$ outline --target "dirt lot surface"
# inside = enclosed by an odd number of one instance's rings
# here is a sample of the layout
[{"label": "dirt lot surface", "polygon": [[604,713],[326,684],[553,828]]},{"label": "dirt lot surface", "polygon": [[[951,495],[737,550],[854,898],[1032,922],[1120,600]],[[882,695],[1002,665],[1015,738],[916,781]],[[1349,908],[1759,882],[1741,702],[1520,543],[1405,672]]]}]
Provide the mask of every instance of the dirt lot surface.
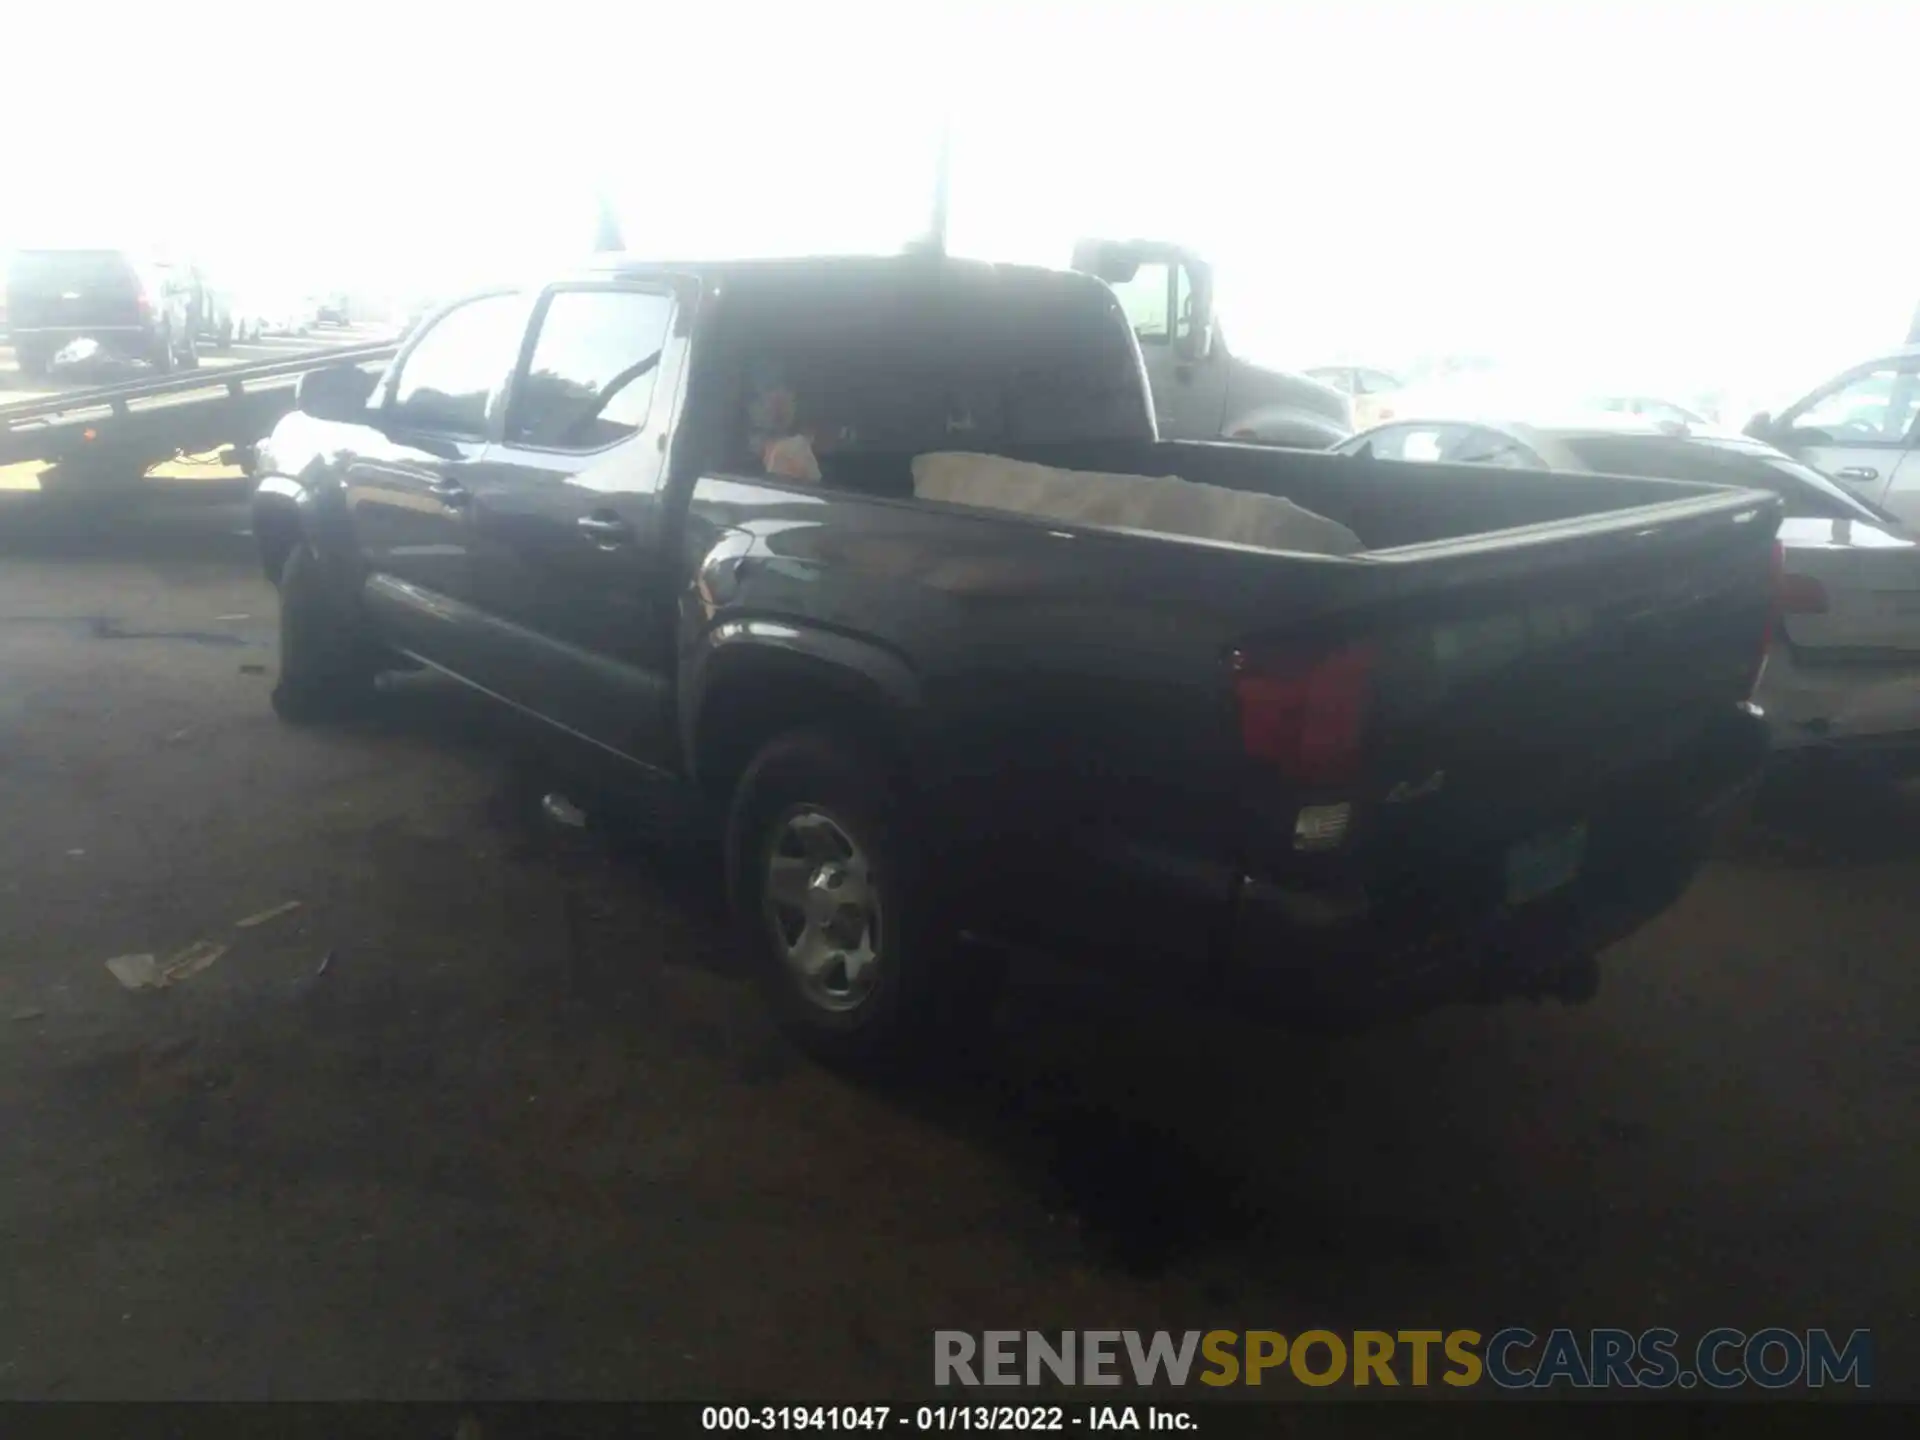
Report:
[{"label": "dirt lot surface", "polygon": [[[60,518],[15,495],[0,516],[0,1263],[0,1397],[877,1397],[925,1390],[935,1327],[1309,1328],[1872,1327],[1879,1394],[1918,1395],[1920,814],[1894,793],[1849,793],[1786,834],[1746,838],[1659,924],[1613,952],[1596,1003],[1459,1010],[1337,1041],[1235,1029],[1038,974],[1015,985],[994,1050],[949,1084],[896,1095],[853,1086],[794,1057],[731,962],[703,870],[541,826],[487,716],[444,686],[408,682],[362,725],[296,732],[269,714],[274,612],[232,494],[189,487],[112,517]],[[199,939],[229,947],[210,967],[163,991],[123,990],[104,962],[130,952],[167,957]],[[235,922],[290,900],[300,907],[247,929]]]}]

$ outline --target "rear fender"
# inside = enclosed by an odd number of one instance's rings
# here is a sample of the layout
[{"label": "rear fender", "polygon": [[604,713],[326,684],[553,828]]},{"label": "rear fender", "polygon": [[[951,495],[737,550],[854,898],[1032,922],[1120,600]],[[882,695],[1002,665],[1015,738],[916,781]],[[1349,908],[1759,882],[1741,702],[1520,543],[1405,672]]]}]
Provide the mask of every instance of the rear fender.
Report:
[{"label": "rear fender", "polygon": [[711,794],[723,795],[761,746],[779,734],[813,723],[849,729],[888,747],[909,763],[918,755],[922,692],[918,677],[902,657],[868,640],[785,620],[737,619],[714,625],[683,658],[679,689],[679,729],[690,775]]}]

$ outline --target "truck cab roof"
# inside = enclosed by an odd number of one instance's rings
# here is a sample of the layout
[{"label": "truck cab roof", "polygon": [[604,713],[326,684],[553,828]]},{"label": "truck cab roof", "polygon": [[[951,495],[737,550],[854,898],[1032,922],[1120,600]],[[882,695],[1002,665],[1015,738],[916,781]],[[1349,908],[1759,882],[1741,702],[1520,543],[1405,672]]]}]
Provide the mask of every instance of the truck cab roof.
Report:
[{"label": "truck cab roof", "polygon": [[710,282],[744,281],[770,284],[823,282],[857,286],[868,284],[883,285],[918,279],[931,283],[1027,285],[1110,295],[1103,281],[1071,270],[917,254],[884,256],[860,255],[708,260],[676,260],[623,252],[598,255],[579,271],[580,279],[641,279],[691,274]]}]

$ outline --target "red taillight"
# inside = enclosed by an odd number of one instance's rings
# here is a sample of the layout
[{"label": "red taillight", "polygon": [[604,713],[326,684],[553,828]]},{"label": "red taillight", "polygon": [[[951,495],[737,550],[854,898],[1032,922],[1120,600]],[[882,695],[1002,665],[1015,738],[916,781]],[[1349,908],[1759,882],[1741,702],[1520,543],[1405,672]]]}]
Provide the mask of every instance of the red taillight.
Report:
[{"label": "red taillight", "polygon": [[142,319],[150,316],[152,309],[151,299],[146,292],[142,291],[136,295],[137,310]]},{"label": "red taillight", "polygon": [[1373,645],[1361,643],[1310,660],[1283,661],[1236,652],[1232,658],[1243,750],[1249,757],[1275,765],[1288,779],[1311,785],[1345,784],[1358,776],[1361,741],[1375,653]]},{"label": "red taillight", "polygon": [[[1774,592],[1776,613],[1780,615],[1799,614],[1826,614],[1829,608],[1828,596],[1821,582],[1812,577],[1786,572],[1783,561],[1777,557]],[[1776,557],[1781,554],[1776,544]]]}]

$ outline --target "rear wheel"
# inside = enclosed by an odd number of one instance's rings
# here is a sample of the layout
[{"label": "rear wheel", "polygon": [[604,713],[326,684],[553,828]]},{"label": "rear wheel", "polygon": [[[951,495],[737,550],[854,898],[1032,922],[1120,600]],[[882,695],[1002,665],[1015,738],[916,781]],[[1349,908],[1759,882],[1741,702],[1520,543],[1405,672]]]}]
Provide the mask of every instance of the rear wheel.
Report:
[{"label": "rear wheel", "polygon": [[342,606],[326,583],[312,548],[303,542],[292,546],[279,576],[280,614],[280,668],[272,696],[273,708],[282,719],[295,724],[313,723],[345,715],[368,699],[379,667],[378,652],[358,617]]},{"label": "rear wheel", "polygon": [[160,374],[171,374],[175,368],[175,341],[170,324],[162,329],[151,351],[151,361],[153,369]]},{"label": "rear wheel", "polygon": [[19,368],[23,374],[37,378],[46,376],[51,368],[52,351],[39,345],[23,346],[16,345],[16,357]]},{"label": "rear wheel", "polygon": [[780,737],[760,752],[738,784],[729,816],[727,854],[734,921],[782,1026],[802,1046],[828,1063],[863,1069],[893,1068],[974,1037],[988,1026],[1000,976],[999,957],[961,949],[943,894],[917,843],[909,800],[881,750],[811,729]]}]

